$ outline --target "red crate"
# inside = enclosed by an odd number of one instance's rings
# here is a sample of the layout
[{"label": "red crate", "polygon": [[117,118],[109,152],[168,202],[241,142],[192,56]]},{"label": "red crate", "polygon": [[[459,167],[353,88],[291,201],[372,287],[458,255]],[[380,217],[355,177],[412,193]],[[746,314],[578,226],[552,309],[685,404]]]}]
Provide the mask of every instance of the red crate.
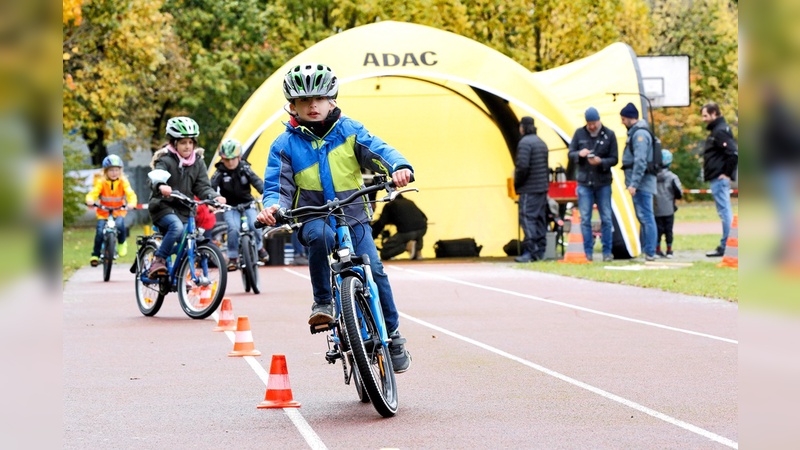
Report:
[{"label": "red crate", "polygon": [[562,182],[550,182],[549,185],[548,195],[555,200],[575,200],[577,197],[577,181],[566,181]]}]

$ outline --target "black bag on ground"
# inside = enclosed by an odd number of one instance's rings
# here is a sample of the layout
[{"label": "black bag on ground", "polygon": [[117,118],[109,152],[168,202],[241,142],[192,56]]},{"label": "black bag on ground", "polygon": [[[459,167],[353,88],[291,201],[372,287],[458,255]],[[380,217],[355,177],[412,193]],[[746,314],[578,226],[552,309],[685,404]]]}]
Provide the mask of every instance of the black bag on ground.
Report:
[{"label": "black bag on ground", "polygon": [[504,252],[509,256],[519,256],[520,254],[521,242],[517,239],[513,239],[503,246]]},{"label": "black bag on ground", "polygon": [[434,248],[436,258],[457,257],[475,257],[479,256],[482,246],[477,245],[476,241],[472,238],[461,238],[463,239],[444,240],[440,240],[435,243]]}]

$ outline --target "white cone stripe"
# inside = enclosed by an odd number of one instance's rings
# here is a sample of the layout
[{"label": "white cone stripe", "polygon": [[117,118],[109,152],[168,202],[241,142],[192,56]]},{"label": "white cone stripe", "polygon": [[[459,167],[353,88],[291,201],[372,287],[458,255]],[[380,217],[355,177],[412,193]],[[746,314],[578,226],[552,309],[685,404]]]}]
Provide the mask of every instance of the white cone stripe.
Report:
[{"label": "white cone stripe", "polygon": [[253,339],[251,330],[248,330],[244,331],[236,331],[235,334],[235,343],[240,343],[253,342]]},{"label": "white cone stripe", "polygon": [[270,374],[268,379],[268,383],[267,388],[271,390],[287,390],[291,389],[289,381],[288,376],[284,374]]}]

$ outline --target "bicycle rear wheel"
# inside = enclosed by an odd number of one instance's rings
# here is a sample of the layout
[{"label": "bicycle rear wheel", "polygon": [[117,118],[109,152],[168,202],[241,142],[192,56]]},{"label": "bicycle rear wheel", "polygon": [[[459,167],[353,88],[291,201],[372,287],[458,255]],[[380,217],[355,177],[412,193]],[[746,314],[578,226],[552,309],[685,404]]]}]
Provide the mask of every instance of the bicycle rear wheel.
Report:
[{"label": "bicycle rear wheel", "polygon": [[[188,256],[182,261],[177,276],[179,301],[184,312],[193,319],[203,319],[211,315],[219,306],[226,289],[227,279],[227,269],[220,250],[214,244],[206,242],[197,246],[194,257],[194,264],[192,268]],[[196,275],[197,281],[193,279],[192,274]]]},{"label": "bicycle rear wheel", "polygon": [[260,294],[260,288],[258,275],[257,254],[256,246],[250,235],[243,235],[241,238],[241,243],[240,248],[241,252],[240,256],[244,264],[242,272],[243,282],[247,293],[251,288],[254,294]]},{"label": "bicycle rear wheel", "polygon": [[156,280],[145,282],[141,278],[146,277],[157,249],[156,245],[152,243],[148,243],[139,251],[136,257],[135,290],[138,308],[143,315],[148,316],[154,316],[161,309],[165,295],[162,291],[161,287],[160,280]]},{"label": "bicycle rear wheel", "polygon": [[[116,233],[105,233],[104,236],[103,263],[103,282],[109,282],[114,259],[116,239]],[[108,220],[114,220],[112,217]]]},{"label": "bicycle rear wheel", "polygon": [[342,313],[344,327],[344,332],[353,356],[354,362],[364,388],[376,410],[384,417],[390,417],[396,414],[398,406],[398,396],[392,364],[387,344],[381,344],[379,331],[364,293],[364,288],[360,279],[351,276],[343,279],[341,291]]},{"label": "bicycle rear wheel", "polygon": [[348,364],[352,373],[352,377],[351,379],[355,386],[360,402],[365,403],[369,403],[370,399],[368,394],[360,377],[358,370],[354,364],[354,359],[352,354],[348,354],[347,357]]}]

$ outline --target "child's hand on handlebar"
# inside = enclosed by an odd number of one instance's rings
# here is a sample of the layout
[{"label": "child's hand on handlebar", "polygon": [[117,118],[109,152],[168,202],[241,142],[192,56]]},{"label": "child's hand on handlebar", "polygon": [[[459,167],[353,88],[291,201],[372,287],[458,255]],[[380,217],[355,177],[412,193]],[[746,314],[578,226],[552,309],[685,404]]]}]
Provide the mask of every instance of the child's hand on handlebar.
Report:
[{"label": "child's hand on handlebar", "polygon": [[392,180],[397,188],[401,188],[409,184],[411,180],[413,174],[411,170],[406,168],[402,168],[392,173]]},{"label": "child's hand on handlebar", "polygon": [[165,197],[169,197],[172,193],[172,187],[166,184],[162,184],[159,188],[160,193]]},{"label": "child's hand on handlebar", "polygon": [[279,205],[275,204],[262,210],[257,216],[257,220],[270,226],[274,226],[276,224],[276,220],[273,214],[279,209]]},{"label": "child's hand on handlebar", "polygon": [[225,197],[221,196],[218,196],[214,198],[215,201],[220,204],[226,204],[227,201]]}]

